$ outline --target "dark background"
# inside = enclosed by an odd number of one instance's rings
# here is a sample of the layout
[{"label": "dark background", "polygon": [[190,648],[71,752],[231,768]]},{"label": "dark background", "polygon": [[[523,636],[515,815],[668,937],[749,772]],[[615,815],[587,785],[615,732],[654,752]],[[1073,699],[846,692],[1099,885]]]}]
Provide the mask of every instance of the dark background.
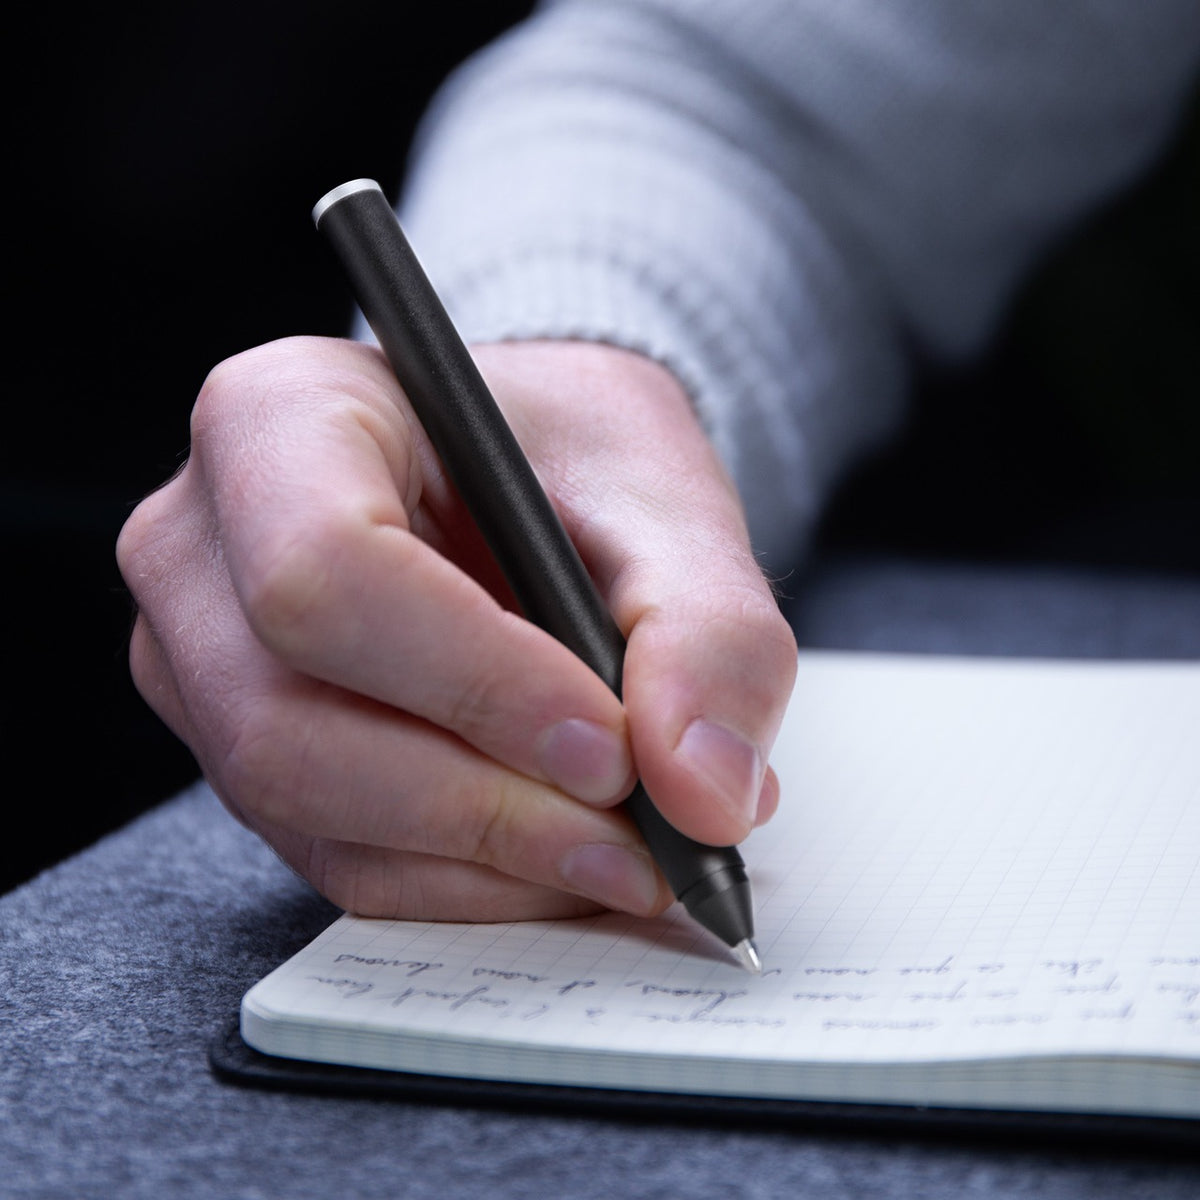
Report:
[{"label": "dark background", "polygon": [[[426,5],[363,2],[349,8],[298,0],[285,6],[252,0],[236,5],[183,3],[75,9],[68,23],[48,6],[26,15],[18,66],[7,233],[13,281],[0,490],[8,645],[2,718],[10,818],[0,857],[0,891],[83,846],[196,777],[194,762],[135,694],[125,662],[131,607],[113,560],[114,539],[131,507],[185,459],[190,407],[208,369],[226,356],[281,335],[347,332],[352,313],[344,284],[310,224],[310,205],[331,186],[364,174],[394,188],[417,117],[447,70],[528,10],[512,0]],[[821,534],[822,554],[870,552],[1077,564],[1119,571],[1200,572],[1200,132],[1194,115],[1174,152],[1135,192],[1098,216],[1029,285],[989,359],[967,374],[926,374],[910,430],[892,452],[864,468],[841,493]]]},{"label": "dark background", "polygon": [[15,268],[0,479],[8,664],[1,723],[10,796],[8,833],[0,841],[0,890],[96,838],[196,776],[194,762],[138,697],[129,680],[125,653],[132,609],[112,556],[120,525],[139,498],[168,477],[186,457],[190,408],[208,369],[229,355],[282,335],[347,333],[353,312],[344,280],[311,223],[310,208],[328,189],[353,177],[374,176],[388,189],[397,184],[417,117],[447,70],[529,9],[513,0],[421,4],[360,0],[355,4],[175,1],[135,3],[27,10],[19,51],[16,168],[10,178],[7,241]]}]

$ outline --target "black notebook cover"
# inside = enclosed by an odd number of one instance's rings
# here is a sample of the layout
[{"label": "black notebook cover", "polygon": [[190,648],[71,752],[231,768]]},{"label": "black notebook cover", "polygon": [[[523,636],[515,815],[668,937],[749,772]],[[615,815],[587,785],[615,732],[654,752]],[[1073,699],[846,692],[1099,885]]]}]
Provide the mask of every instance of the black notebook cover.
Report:
[{"label": "black notebook cover", "polygon": [[263,1054],[244,1042],[236,1017],[210,1044],[209,1062],[218,1079],[241,1086],[430,1103],[442,1103],[520,1111],[586,1114],[660,1122],[717,1123],[723,1126],[784,1127],[859,1135],[884,1133],[993,1141],[1007,1139],[1035,1143],[1136,1151],[1154,1150],[1200,1158],[1200,1121],[1137,1116],[1031,1112],[715,1096],[593,1088],[435,1076],[290,1059]]}]

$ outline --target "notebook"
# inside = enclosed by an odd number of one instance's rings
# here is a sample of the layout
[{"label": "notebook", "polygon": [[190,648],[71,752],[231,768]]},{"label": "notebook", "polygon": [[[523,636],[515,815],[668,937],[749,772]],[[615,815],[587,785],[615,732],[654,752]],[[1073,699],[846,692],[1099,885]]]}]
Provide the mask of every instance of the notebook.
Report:
[{"label": "notebook", "polygon": [[265,1056],[440,1077],[692,1096],[1200,1119],[1200,664],[980,659],[803,651],[796,687],[772,759],[783,789],[779,815],[742,846],[754,887],[763,975],[752,976],[677,906],[656,920],[610,913],[587,919],[505,924],[447,924],[342,917],[245,993],[240,1012],[241,1037]]}]

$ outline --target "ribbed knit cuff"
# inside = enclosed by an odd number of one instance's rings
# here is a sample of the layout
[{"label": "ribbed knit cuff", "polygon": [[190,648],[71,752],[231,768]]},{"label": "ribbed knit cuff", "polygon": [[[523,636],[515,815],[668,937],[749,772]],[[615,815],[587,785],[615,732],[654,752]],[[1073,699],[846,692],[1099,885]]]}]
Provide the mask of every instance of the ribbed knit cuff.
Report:
[{"label": "ribbed knit cuff", "polygon": [[[663,103],[591,82],[582,67],[565,87],[554,70],[542,79],[502,45],[461,74],[434,109],[400,212],[410,239],[464,336],[471,341],[547,338],[603,341],[645,354],[668,367],[683,383],[743,497],[755,549],[768,573],[783,573],[795,564],[830,486],[846,463],[894,424],[904,371],[884,318],[867,303],[821,226],[760,159],[714,130]],[[672,60],[662,70],[693,70]]]}]

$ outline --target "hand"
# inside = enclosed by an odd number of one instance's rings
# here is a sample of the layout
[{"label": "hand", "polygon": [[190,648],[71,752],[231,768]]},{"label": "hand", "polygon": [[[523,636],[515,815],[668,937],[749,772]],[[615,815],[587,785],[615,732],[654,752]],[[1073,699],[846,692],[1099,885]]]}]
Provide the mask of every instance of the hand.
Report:
[{"label": "hand", "polygon": [[507,589],[382,356],[371,347],[336,340],[292,338],[222,363],[205,383],[193,412],[191,456],[177,476],[138,505],[121,533],[117,559],[139,609],[130,647],[133,676],[147,702],[191,749],[222,802],[330,900],[353,912],[424,919],[505,920],[580,914],[604,905],[651,915],[673,899],[620,804],[638,772],[664,815],[692,838],[734,844],[775,810],[779,787],[765,764],[796,670],[794,641],[751,555],[737,500],[679,386],[663,368],[628,352],[575,342],[478,346],[476,359],[627,637],[623,707],[595,675],[555,640],[513,613]]}]

